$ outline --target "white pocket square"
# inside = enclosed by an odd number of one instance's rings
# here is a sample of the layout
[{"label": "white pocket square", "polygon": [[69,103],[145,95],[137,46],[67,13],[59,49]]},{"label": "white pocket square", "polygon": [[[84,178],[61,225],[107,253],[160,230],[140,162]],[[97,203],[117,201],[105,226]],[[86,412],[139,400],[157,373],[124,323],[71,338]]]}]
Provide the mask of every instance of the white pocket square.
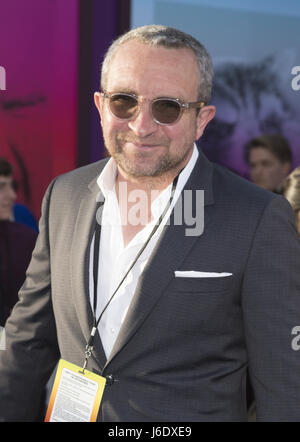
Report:
[{"label": "white pocket square", "polygon": [[211,272],[191,271],[175,271],[175,277],[181,277],[196,278],[200,278],[219,277],[225,277],[233,275],[231,274],[233,273],[220,272],[222,273]]}]

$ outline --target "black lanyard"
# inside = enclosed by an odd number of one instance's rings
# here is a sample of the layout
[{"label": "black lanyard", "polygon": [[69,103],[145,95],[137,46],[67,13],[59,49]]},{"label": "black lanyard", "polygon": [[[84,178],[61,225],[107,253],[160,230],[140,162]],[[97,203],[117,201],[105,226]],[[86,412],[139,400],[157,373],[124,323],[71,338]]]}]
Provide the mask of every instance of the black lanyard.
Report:
[{"label": "black lanyard", "polygon": [[[94,245],[93,262],[93,284],[94,288],[93,313],[93,325],[89,339],[85,349],[85,360],[83,366],[83,374],[87,364],[88,360],[92,353],[94,342],[95,335],[100,321],[103,315],[107,308],[119,289],[147,246],[157,230],[161,224],[163,219],[171,205],[173,200],[179,176],[180,172],[175,178],[172,185],[171,195],[169,200],[164,210],[160,216],[157,222],[146,241],[141,248],[135,258],[131,264],[115,290],[106,304],[100,315],[98,319],[96,319],[97,300],[98,294],[97,296],[98,278],[99,252],[101,224],[101,220],[96,221]],[[105,201],[99,204],[99,208],[103,205]]]}]

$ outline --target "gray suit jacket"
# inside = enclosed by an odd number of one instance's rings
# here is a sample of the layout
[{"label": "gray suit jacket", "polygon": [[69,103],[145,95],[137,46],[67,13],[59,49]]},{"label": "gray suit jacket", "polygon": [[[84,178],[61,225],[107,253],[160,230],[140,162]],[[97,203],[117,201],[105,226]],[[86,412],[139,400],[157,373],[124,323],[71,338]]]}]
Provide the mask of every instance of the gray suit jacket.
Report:
[{"label": "gray suit jacket", "polygon": [[[98,418],[102,421],[244,421],[247,417],[245,395],[246,368],[249,368],[257,403],[257,420],[283,421],[300,420],[300,399],[299,354],[291,348],[292,330],[300,321],[300,247],[295,228],[293,212],[284,198],[260,189],[219,166],[211,164],[201,152],[198,161],[185,187],[192,190],[205,189],[205,226],[201,236],[185,236],[186,225],[170,225],[166,227],[139,281],[134,297],[111,354],[107,361],[98,334],[88,368],[108,378]],[[92,315],[88,290],[89,251],[95,224],[96,199],[99,191],[96,180],[106,162],[100,161],[57,178],[49,187],[44,199],[39,236],[27,274],[27,279],[20,292],[20,298],[6,326],[7,350],[0,352],[0,417],[5,420],[35,420],[43,388],[59,357],[79,365],[83,363],[84,350],[92,325]],[[175,270],[193,270],[205,272],[229,272],[231,276],[220,278],[174,278]]]}]

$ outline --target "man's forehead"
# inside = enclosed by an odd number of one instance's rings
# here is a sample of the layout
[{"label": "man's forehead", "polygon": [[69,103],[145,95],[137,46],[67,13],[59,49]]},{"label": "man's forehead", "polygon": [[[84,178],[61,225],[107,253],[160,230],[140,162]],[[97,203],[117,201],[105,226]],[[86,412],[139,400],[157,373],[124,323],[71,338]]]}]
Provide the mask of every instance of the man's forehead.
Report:
[{"label": "man's forehead", "polygon": [[131,40],[121,45],[112,60],[108,72],[106,86],[110,91],[122,88],[135,88],[139,93],[151,90],[155,96],[161,93],[169,95],[179,94],[182,99],[189,97],[191,102],[198,94],[199,72],[196,57],[191,49],[185,48],[181,48],[177,49],[145,44],[135,40]]},{"label": "man's forehead", "polygon": [[250,158],[251,163],[258,162],[266,160],[270,160],[280,162],[280,161],[276,155],[271,151],[267,148],[263,146],[259,146],[252,148],[250,151],[249,160]]},{"label": "man's forehead", "polygon": [[[160,45],[154,45],[143,42],[136,39],[132,39],[123,43],[116,51],[112,59],[111,64],[112,66],[116,61],[116,64],[123,63],[121,64],[130,65],[130,60],[137,58],[142,62],[148,62],[152,65],[156,59],[157,60],[167,58],[172,61],[178,62],[178,59],[184,58],[185,62],[189,60],[197,66],[197,61],[196,56],[192,49],[188,48],[173,48],[167,47]],[[141,53],[143,59],[139,58]]]}]

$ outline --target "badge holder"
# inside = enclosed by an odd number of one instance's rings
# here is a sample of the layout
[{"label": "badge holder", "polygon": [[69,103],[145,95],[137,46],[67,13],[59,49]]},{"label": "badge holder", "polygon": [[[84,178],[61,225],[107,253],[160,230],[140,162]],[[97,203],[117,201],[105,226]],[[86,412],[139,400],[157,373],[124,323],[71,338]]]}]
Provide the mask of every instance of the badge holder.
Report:
[{"label": "badge holder", "polygon": [[91,350],[86,350],[86,358],[82,368],[76,365],[61,359],[58,365],[57,371],[45,419],[45,422],[94,422],[96,421],[106,381],[105,378],[87,370],[86,369],[87,361],[91,354]]}]

